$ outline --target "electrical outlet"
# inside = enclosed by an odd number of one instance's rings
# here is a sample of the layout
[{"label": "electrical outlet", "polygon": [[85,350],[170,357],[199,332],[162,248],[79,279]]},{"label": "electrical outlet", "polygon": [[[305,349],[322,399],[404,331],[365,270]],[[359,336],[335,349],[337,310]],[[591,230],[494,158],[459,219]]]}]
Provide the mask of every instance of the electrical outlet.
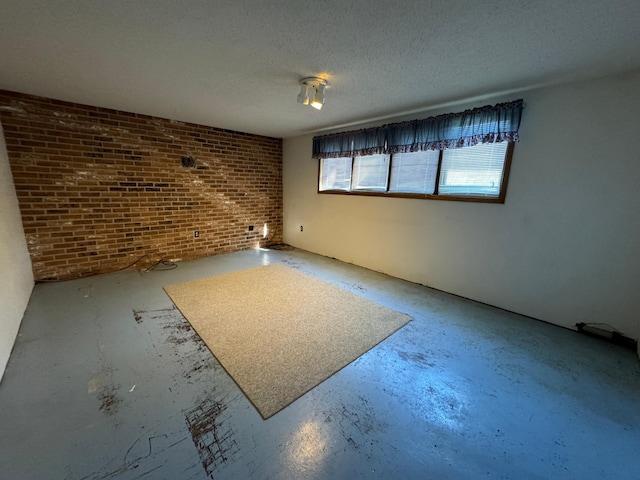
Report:
[{"label": "electrical outlet", "polygon": [[195,231],[194,232],[194,238],[199,238],[199,231],[197,230]]},{"label": "electrical outlet", "polygon": [[303,232],[303,226],[301,224],[300,228],[300,231]]}]

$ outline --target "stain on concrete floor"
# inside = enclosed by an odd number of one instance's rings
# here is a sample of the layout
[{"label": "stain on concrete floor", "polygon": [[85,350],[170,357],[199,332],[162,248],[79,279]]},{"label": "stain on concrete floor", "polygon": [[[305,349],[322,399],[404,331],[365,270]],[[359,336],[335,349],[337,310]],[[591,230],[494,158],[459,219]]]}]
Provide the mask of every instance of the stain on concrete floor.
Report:
[{"label": "stain on concrete floor", "polygon": [[220,416],[228,408],[223,401],[218,401],[207,398],[194,408],[185,413],[186,422],[193,442],[200,456],[203,468],[208,476],[212,479],[216,467],[229,461],[238,450],[238,446],[233,437],[233,432]]},{"label": "stain on concrete floor", "polygon": [[[183,263],[175,270],[145,275],[127,272],[53,284],[36,285],[0,389],[0,424],[7,435],[0,435],[0,461],[3,478],[93,480],[175,479],[192,480],[335,478],[555,478],[634,478],[640,433],[640,369],[635,355],[555,327],[301,251],[271,252],[260,250]],[[265,422],[162,291],[162,286],[234,269],[249,268],[279,261],[413,315],[415,321]]]}]

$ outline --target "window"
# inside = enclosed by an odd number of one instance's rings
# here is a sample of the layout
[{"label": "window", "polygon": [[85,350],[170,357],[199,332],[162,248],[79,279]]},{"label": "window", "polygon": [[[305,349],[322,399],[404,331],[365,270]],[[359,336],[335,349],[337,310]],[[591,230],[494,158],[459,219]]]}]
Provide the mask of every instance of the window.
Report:
[{"label": "window", "polygon": [[460,195],[475,196],[498,197],[500,193],[508,142],[484,144],[458,149],[443,150],[442,163],[438,192],[442,195]]},{"label": "window", "polygon": [[392,154],[379,154],[349,158],[334,158],[320,159],[320,168],[319,193],[342,193],[409,197],[434,199],[479,201],[503,203],[506,193],[506,183],[514,142],[499,142],[452,149],[424,151]]},{"label": "window", "polygon": [[312,157],[320,161],[319,192],[332,193],[395,196],[436,199],[478,201],[504,203],[508,176],[514,145],[519,139],[518,132],[524,107],[523,99],[514,101],[420,119],[313,137]]},{"label": "window", "polygon": [[435,189],[437,173],[437,169],[439,161],[439,151],[433,150],[419,152],[394,154],[390,175],[391,184],[388,192],[426,194],[430,195],[434,193]]},{"label": "window", "polygon": [[370,156],[363,156],[355,157],[353,164],[352,184],[350,189],[358,190],[387,191],[387,186],[390,155],[372,155]]},{"label": "window", "polygon": [[349,190],[351,183],[352,158],[340,157],[342,158],[329,158],[325,159],[321,162],[320,173],[320,190]]}]

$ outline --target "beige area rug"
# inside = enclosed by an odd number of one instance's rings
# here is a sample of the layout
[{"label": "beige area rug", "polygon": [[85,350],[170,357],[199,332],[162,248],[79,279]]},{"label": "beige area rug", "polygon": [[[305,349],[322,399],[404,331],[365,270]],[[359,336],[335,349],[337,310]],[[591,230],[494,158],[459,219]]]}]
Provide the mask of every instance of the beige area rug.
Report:
[{"label": "beige area rug", "polygon": [[274,264],[164,287],[167,293],[222,365],[265,419],[271,416],[344,367],[413,319],[409,316],[395,311],[280,264]]}]

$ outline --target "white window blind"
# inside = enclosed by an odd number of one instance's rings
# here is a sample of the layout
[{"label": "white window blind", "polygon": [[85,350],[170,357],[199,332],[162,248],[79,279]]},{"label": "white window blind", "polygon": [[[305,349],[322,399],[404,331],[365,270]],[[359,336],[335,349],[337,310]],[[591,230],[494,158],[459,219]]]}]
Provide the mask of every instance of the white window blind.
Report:
[{"label": "white window blind", "polygon": [[352,184],[351,188],[354,190],[365,190],[386,191],[388,178],[389,166],[389,155],[380,154],[374,155],[355,157],[353,164],[353,171]]},{"label": "white window blind", "polygon": [[321,173],[319,189],[320,191],[329,190],[349,190],[351,182],[352,158],[340,157],[342,158],[328,158],[323,160],[321,164]]},{"label": "white window blind", "polygon": [[428,150],[426,151],[394,154],[392,159],[389,192],[428,194],[433,194],[435,189],[439,156],[439,150]]},{"label": "white window blind", "polygon": [[469,147],[443,150],[443,154],[438,192],[442,195],[461,195],[499,197],[505,158],[508,142],[499,143],[487,143]]}]

